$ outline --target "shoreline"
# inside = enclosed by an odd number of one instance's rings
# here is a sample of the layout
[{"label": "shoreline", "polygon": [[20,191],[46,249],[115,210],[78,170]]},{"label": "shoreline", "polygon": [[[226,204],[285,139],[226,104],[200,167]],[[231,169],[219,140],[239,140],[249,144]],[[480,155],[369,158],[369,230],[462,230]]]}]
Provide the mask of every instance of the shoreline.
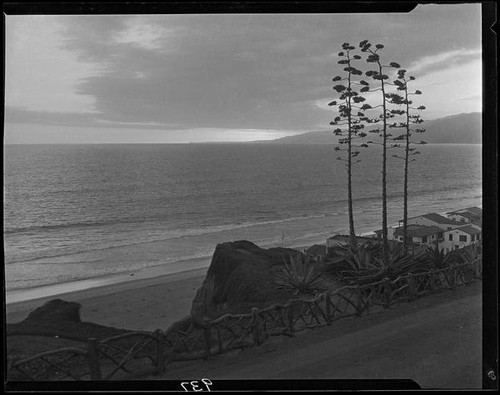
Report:
[{"label": "shoreline", "polygon": [[137,283],[144,281],[151,280],[158,277],[168,277],[201,270],[208,269],[209,261],[206,266],[200,264],[211,260],[210,256],[205,257],[182,260],[175,263],[180,263],[184,262],[188,268],[180,271],[171,271],[172,267],[170,264],[162,264],[135,271],[129,271],[70,281],[45,285],[34,287],[6,290],[6,305],[11,305],[28,301],[69,294],[69,293],[82,292],[108,287],[115,287],[121,284]]},{"label": "shoreline", "polygon": [[[129,284],[130,287],[139,282],[153,279],[159,276],[164,277],[174,276],[192,272],[206,270],[209,266],[213,255],[208,255],[203,257],[179,260],[174,262],[166,263],[137,270],[127,271],[103,275],[94,277],[32,287],[9,289],[5,290],[5,304],[10,306],[15,304],[65,295],[77,292],[85,292],[94,289],[99,289],[107,287],[115,287],[121,284]],[[303,249],[320,242],[310,242],[306,245],[302,244],[290,246],[283,246],[286,248],[299,249]],[[280,246],[267,245],[258,247],[265,248],[275,248]],[[325,244],[324,239],[320,244]]]},{"label": "shoreline", "polygon": [[[48,301],[57,298],[81,303],[81,320],[98,324],[137,330],[145,330],[152,331],[159,328],[165,330],[172,324],[189,315],[193,298],[206,276],[212,256],[182,261],[186,270],[173,272],[170,265],[164,264],[132,272],[128,272],[32,288],[12,290],[5,293],[5,303],[6,323],[21,322],[28,314]],[[302,242],[300,246],[286,247],[300,249],[309,247]]]},{"label": "shoreline", "polygon": [[158,274],[153,277],[147,277],[126,281],[110,283],[96,287],[71,291],[55,295],[46,295],[35,298],[5,304],[6,322],[11,323],[22,321],[32,311],[52,299],[61,298],[67,301],[73,301],[81,304],[81,321],[92,322],[103,325],[134,330],[145,330],[152,331],[159,328],[165,329],[173,323],[189,315],[193,297],[205,278],[208,267],[204,267],[177,273]]}]

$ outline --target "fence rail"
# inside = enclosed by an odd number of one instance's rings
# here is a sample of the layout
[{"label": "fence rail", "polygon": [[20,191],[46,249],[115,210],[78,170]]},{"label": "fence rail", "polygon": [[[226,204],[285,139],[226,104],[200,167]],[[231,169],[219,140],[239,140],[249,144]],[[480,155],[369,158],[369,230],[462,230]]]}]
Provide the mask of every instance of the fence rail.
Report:
[{"label": "fence rail", "polygon": [[263,309],[253,308],[249,314],[226,314],[212,321],[192,322],[182,330],[174,327],[166,332],[159,330],[153,332],[137,331],[107,338],[102,340],[89,339],[85,348],[68,347],[45,352],[23,359],[10,359],[8,369],[10,380],[108,380],[120,374],[129,375],[144,367],[145,360],[151,372],[163,372],[167,364],[175,361],[205,358],[231,350],[259,346],[271,336],[280,335],[293,336],[295,332],[310,328],[330,325],[338,319],[366,314],[374,307],[388,308],[396,303],[407,302],[428,294],[469,284],[482,275],[481,258],[471,262],[450,266],[442,269],[419,273],[413,273],[364,285],[351,285],[319,294],[310,299],[293,299],[284,304],[275,304]]}]

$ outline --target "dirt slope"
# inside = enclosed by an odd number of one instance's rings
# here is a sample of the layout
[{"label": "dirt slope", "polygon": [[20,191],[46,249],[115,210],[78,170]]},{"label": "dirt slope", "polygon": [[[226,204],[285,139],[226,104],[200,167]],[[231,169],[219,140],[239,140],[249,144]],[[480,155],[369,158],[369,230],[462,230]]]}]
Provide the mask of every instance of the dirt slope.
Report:
[{"label": "dirt slope", "polygon": [[469,286],[422,298],[411,303],[406,303],[372,315],[335,322],[331,327],[310,330],[299,333],[293,338],[274,338],[257,348],[213,357],[207,361],[178,362],[167,366],[167,372],[161,377],[147,378],[151,379],[258,379],[313,378],[317,379],[352,378],[412,378],[423,388],[481,388],[482,308],[481,281]]}]

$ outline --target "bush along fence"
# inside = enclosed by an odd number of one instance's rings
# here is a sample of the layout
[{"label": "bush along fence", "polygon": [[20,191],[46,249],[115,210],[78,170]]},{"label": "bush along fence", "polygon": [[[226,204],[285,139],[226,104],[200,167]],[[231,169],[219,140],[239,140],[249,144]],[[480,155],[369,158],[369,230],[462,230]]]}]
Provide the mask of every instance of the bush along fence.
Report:
[{"label": "bush along fence", "polygon": [[278,335],[293,336],[295,332],[310,328],[326,326],[339,319],[366,314],[375,307],[387,308],[397,303],[405,302],[442,290],[469,284],[482,276],[482,265],[480,257],[474,261],[420,273],[407,274],[392,280],[388,279],[364,285],[351,285],[319,294],[310,299],[293,299],[285,304],[275,304],[263,309],[254,308],[247,314],[226,314],[214,320],[199,322],[191,321],[181,330],[176,324],[166,332],[159,330],[152,332],[131,332],[101,340],[89,339],[84,348],[70,347],[49,351],[20,360],[10,359],[8,365],[9,379],[42,381],[55,380],[93,380],[124,379],[140,372],[147,374],[164,372],[166,365],[174,361],[208,358],[212,355],[259,345],[271,336]]}]

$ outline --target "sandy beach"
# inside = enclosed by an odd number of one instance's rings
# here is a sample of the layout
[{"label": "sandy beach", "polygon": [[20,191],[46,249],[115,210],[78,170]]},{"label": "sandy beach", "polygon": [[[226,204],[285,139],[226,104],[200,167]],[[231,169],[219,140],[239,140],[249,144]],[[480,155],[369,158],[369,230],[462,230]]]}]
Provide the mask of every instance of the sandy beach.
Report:
[{"label": "sandy beach", "polygon": [[[173,323],[189,315],[193,298],[204,280],[212,257],[206,257],[179,262],[175,265],[160,265],[139,271],[123,273],[77,281],[57,284],[34,288],[6,291],[6,318],[8,323],[20,322],[32,311],[52,299],[60,299],[81,303],[81,320],[119,328],[154,331],[159,328],[165,330]],[[189,270],[172,273],[172,269],[178,268],[181,263]],[[287,247],[302,250],[310,246],[299,245]]]},{"label": "sandy beach", "polygon": [[[205,261],[207,267],[171,274],[164,274],[169,269],[165,267],[157,267],[146,271],[93,280],[92,287],[63,293],[44,295],[44,293],[59,291],[69,288],[78,288],[78,284],[69,283],[51,287],[14,292],[7,296],[6,313],[7,322],[12,323],[21,321],[33,310],[49,300],[57,298],[69,301],[74,301],[81,304],[81,320],[121,328],[152,331],[158,328],[165,330],[173,323],[189,315],[192,299],[205,277],[209,261]],[[13,301],[16,297],[20,300],[9,303],[9,295]],[[25,295],[33,297],[23,301]]]}]

